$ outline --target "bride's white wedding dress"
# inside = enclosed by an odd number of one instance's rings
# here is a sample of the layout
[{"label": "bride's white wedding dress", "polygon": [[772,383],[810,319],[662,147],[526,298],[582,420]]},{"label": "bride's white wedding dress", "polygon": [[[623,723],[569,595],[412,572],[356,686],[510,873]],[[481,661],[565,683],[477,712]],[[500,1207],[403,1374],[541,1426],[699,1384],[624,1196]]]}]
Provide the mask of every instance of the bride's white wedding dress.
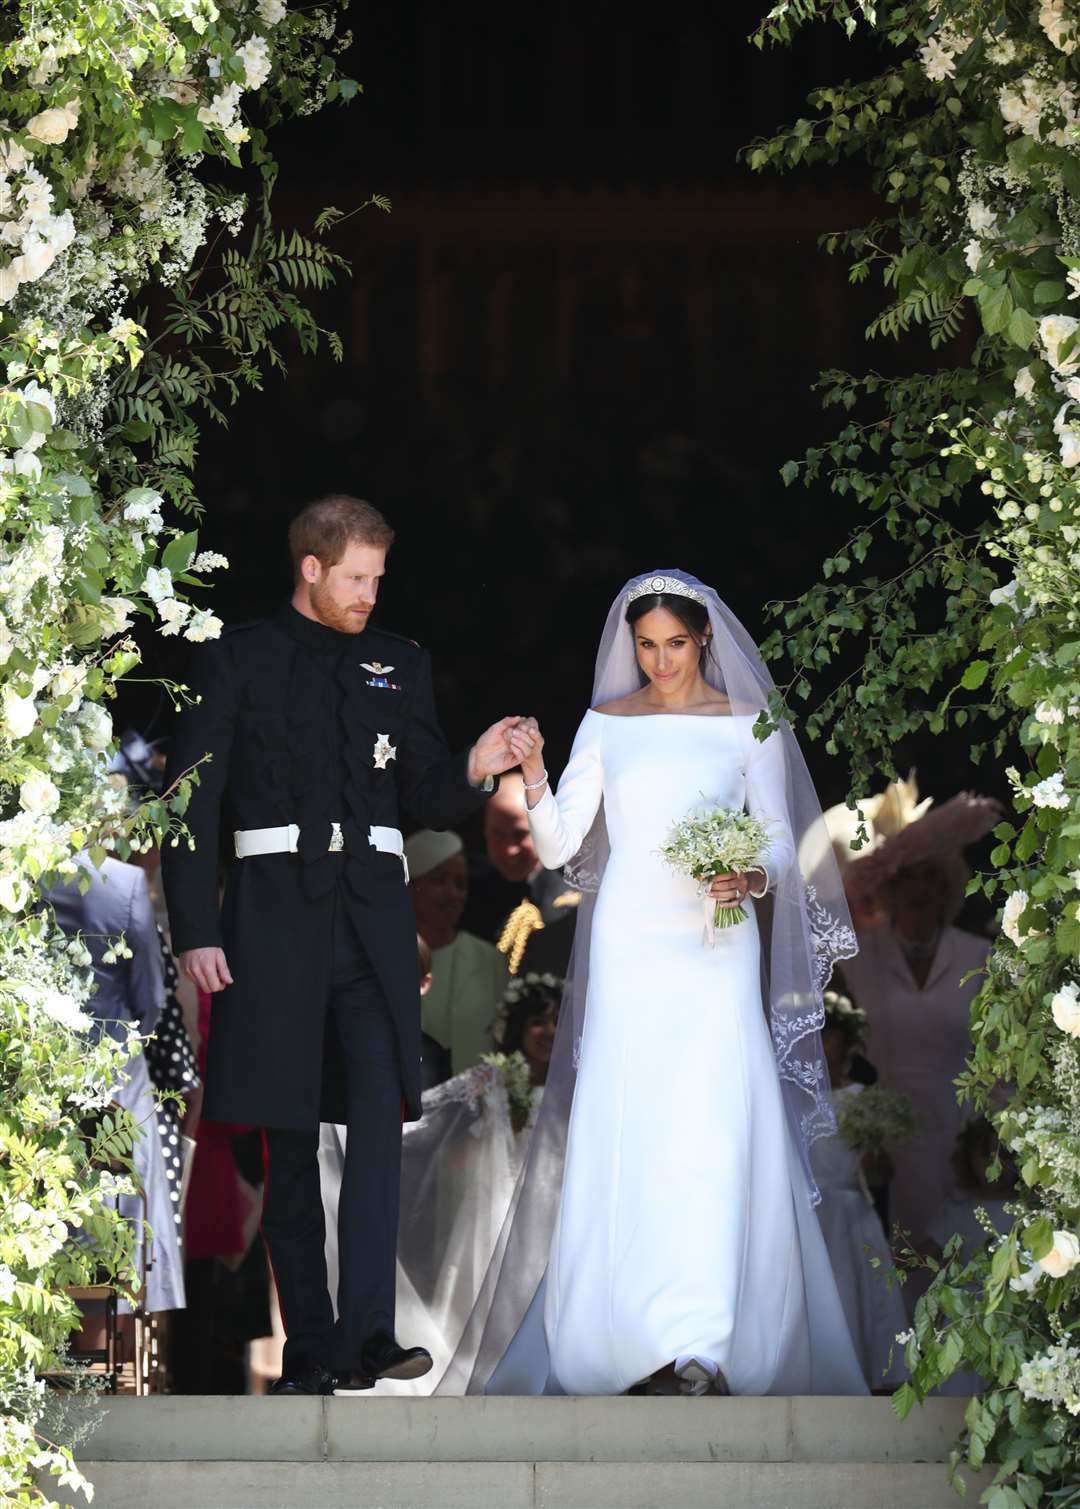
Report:
[{"label": "bride's white wedding dress", "polygon": [[672,872],[657,854],[674,823],[700,804],[748,809],[774,822],[768,868],[771,887],[794,858],[785,814],[783,758],[778,739],[756,744],[751,717],[673,714],[617,716],[588,711],[555,797],[548,789],[529,817],[539,856],[549,869],[563,865],[578,851],[603,800],[610,851],[593,917],[586,1009],[570,1123],[560,1208],[541,1297],[552,1386],[572,1394],[618,1394],[670,1362],[695,1356],[720,1368],[733,1394],[861,1393],[866,1391],[783,1107],[775,1056],[762,1006],[760,945],[753,902],[746,902],[747,921],[716,933],[714,948],[704,945],[704,908],[694,882]]}]

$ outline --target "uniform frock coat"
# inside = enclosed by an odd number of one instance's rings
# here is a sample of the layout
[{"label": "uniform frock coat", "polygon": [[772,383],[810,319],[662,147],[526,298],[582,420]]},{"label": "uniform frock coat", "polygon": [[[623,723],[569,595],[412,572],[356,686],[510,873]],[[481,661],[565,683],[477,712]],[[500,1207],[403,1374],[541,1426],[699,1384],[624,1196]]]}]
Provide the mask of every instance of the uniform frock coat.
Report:
[{"label": "uniform frock coat", "polygon": [[[413,642],[371,627],[356,636],[340,633],[285,606],[275,617],[230,632],[198,650],[191,680],[196,701],[179,718],[166,775],[169,783],[204,758],[184,819],[196,844],[163,848],[163,875],[175,951],[223,947],[234,983],[216,998],[208,1054],[204,1114],[211,1119],[303,1130],[345,1119],[339,1053],[326,1008],[335,916],[355,928],[383,987],[397,1034],[406,1119],[421,1116],[419,995],[415,920],[401,858],[371,846],[368,828],[409,825],[445,829],[460,823],[485,799],[467,780],[468,752],[450,755],[436,715],[429,656]],[[298,824],[298,851],[231,860],[219,905],[219,856],[233,854],[233,831]],[[344,852],[328,853],[334,821],[343,828]]]}]

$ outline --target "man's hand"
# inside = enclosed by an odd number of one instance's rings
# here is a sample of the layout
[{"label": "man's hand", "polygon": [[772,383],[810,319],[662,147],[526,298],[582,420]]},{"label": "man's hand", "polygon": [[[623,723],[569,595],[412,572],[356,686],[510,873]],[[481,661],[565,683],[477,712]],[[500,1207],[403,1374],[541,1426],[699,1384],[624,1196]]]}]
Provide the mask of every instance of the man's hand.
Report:
[{"label": "man's hand", "polygon": [[211,994],[219,992],[234,983],[223,950],[214,946],[184,951],[179,957],[179,965],[181,972],[202,990]]},{"label": "man's hand", "polygon": [[468,765],[468,781],[475,786],[481,785],[488,776],[498,776],[512,768],[518,763],[518,757],[511,746],[510,737],[511,731],[524,721],[521,715],[504,718],[492,726],[479,738],[470,751]]}]

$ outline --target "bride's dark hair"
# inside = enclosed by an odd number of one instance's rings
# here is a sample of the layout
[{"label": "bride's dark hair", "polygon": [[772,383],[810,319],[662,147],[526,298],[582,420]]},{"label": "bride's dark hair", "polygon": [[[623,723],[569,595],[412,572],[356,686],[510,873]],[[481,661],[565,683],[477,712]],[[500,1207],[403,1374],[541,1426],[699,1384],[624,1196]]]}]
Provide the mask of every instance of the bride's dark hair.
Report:
[{"label": "bride's dark hair", "polygon": [[636,598],[628,605],[625,615],[626,621],[632,630],[635,624],[648,613],[662,608],[671,613],[701,646],[700,664],[703,671],[711,656],[711,635],[709,614],[706,606],[682,595],[670,593],[647,594]]}]

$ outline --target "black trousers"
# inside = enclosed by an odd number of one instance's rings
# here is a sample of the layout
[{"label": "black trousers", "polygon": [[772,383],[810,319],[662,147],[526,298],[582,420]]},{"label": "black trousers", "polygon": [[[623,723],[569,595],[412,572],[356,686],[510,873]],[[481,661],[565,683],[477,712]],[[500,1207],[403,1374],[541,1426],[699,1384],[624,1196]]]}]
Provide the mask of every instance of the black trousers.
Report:
[{"label": "black trousers", "polygon": [[309,1358],[335,1371],[359,1367],[365,1341],[378,1333],[394,1334],[396,1256],[400,1186],[402,1090],[396,1034],[384,994],[368,956],[341,908],[335,918],[327,1029],[335,1028],[342,1053],[347,1105],[347,1144],[338,1216],[339,1263],[338,1320],[334,1326],[324,1252],[325,1227],[317,1155],[319,1132],[264,1128],[265,1174],[262,1232],[268,1248],[287,1337],[284,1354],[285,1370]]}]

